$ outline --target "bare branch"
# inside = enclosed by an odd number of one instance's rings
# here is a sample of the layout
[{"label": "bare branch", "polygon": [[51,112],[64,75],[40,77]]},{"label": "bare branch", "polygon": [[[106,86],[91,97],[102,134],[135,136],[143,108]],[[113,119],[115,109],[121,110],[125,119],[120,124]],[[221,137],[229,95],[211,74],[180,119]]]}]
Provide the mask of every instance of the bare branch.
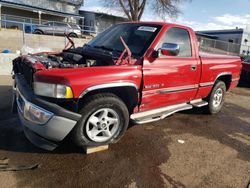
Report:
[{"label": "bare branch", "polygon": [[145,10],[146,6],[152,9],[154,12],[156,14],[163,18],[167,16],[173,17],[177,17],[181,12],[179,8],[180,4],[186,1],[192,1],[190,0],[118,0],[120,1],[114,0],[99,0],[106,6],[112,8],[117,6],[122,10],[129,20],[135,21],[139,21],[141,18]]},{"label": "bare branch", "polygon": [[119,0],[120,4],[120,5],[122,8],[124,12],[127,16],[129,20],[132,20],[132,16],[131,18],[130,13],[126,8],[124,2],[124,0]]}]

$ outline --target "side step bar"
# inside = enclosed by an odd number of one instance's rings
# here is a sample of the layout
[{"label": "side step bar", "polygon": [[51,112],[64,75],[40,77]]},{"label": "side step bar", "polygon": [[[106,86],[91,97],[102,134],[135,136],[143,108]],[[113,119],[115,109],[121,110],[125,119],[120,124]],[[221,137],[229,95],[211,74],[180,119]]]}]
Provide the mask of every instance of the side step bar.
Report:
[{"label": "side step bar", "polygon": [[198,99],[196,100],[190,101],[190,103],[192,106],[200,108],[201,107],[208,105],[208,102],[206,101],[201,100],[203,99]]},{"label": "side step bar", "polygon": [[183,104],[175,105],[161,108],[148,111],[136,113],[131,115],[131,118],[135,123],[139,124],[143,124],[152,122],[157,121],[163,119],[172,114],[179,111],[191,109],[193,108],[193,106],[189,104],[185,103]]},{"label": "side step bar", "polygon": [[152,122],[156,121],[161,120],[179,111],[188,110],[193,108],[194,107],[200,107],[204,106],[208,104],[207,102],[202,100],[203,99],[197,99],[199,100],[194,100],[189,103],[185,103],[176,105],[169,106],[160,108],[138,113],[132,114],[130,118],[137,124],[143,124]]}]

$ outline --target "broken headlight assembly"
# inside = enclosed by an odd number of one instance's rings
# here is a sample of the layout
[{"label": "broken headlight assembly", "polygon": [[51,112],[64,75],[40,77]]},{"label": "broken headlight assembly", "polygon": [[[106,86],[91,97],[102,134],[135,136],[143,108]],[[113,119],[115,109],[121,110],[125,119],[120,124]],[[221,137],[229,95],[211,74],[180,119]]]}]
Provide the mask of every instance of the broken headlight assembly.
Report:
[{"label": "broken headlight assembly", "polygon": [[18,108],[23,115],[25,119],[34,123],[42,125],[46,123],[52,118],[54,114],[53,113],[46,110],[33,104],[29,102],[22,96],[18,90],[17,91],[17,104]]},{"label": "broken headlight assembly", "polygon": [[40,82],[34,82],[34,92],[36,95],[55,98],[69,99],[73,98],[73,94],[72,90],[69,86],[57,84],[53,84]]},{"label": "broken headlight assembly", "polygon": [[27,102],[25,105],[23,114],[25,119],[26,119],[37,124],[44,124],[48,122],[53,115],[54,114],[41,108],[31,103]]}]

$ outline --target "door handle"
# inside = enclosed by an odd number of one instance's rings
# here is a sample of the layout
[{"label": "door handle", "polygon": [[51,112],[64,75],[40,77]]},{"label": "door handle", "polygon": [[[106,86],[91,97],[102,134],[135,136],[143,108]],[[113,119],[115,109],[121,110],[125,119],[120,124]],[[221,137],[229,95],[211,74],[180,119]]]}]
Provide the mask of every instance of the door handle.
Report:
[{"label": "door handle", "polygon": [[196,71],[197,67],[196,65],[191,65],[190,68],[190,70],[195,71]]}]

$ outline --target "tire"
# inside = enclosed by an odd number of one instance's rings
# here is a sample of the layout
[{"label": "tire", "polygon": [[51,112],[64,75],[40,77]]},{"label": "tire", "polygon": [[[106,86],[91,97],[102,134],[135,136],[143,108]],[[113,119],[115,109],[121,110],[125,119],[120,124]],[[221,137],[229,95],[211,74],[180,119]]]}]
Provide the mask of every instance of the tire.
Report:
[{"label": "tire", "polygon": [[69,37],[75,38],[78,38],[77,34],[73,33],[71,33],[70,32]]},{"label": "tire", "polygon": [[116,96],[108,93],[102,94],[97,94],[88,98],[84,105],[80,111],[82,117],[73,130],[72,134],[73,140],[79,147],[83,148],[89,146],[95,146],[104,145],[117,142],[124,134],[127,129],[129,122],[129,113],[127,108],[123,101]]},{"label": "tire", "polygon": [[42,35],[44,33],[40,30],[36,30],[35,29],[34,34]]},{"label": "tire", "polygon": [[205,99],[208,103],[208,104],[205,109],[207,113],[212,114],[216,114],[220,112],[225,100],[226,90],[226,86],[224,82],[222,81],[217,81],[214,86],[209,96]]}]

